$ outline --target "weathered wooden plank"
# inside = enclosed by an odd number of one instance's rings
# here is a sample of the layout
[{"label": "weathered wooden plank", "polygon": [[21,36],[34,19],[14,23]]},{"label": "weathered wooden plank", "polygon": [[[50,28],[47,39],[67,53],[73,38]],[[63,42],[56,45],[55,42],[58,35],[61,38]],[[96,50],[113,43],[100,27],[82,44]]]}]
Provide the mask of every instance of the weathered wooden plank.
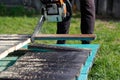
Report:
[{"label": "weathered wooden plank", "polygon": [[12,45],[8,46],[10,45],[6,46],[1,46],[0,44],[0,51],[3,49],[8,48]]},{"label": "weathered wooden plank", "polygon": [[0,44],[1,48],[3,46],[11,46],[19,43],[20,42],[16,43],[7,43],[9,44],[5,43],[6,44],[2,43]]},{"label": "weathered wooden plank", "polygon": [[0,45],[0,53],[2,53],[6,51],[8,49],[15,46],[16,45],[20,43],[20,42],[14,45]]},{"label": "weathered wooden plank", "polygon": [[94,40],[96,36],[95,34],[41,34],[37,35],[33,38],[35,38],[35,40]]},{"label": "weathered wooden plank", "polygon": [[[21,58],[23,59],[18,60],[22,62],[23,62],[27,60],[27,62],[64,62],[68,61],[66,62],[73,61],[81,61],[78,59],[81,58],[79,59],[86,58],[89,56],[89,52],[87,51],[76,52],[74,51],[69,51],[67,52],[44,52],[46,53],[42,52],[38,53],[39,52],[34,53],[36,52],[30,52],[26,54],[24,54],[26,55]],[[79,53],[79,57],[78,55]],[[77,58],[78,56],[79,58]],[[68,56],[70,57],[67,57]],[[67,59],[64,59],[65,58]]]},{"label": "weathered wooden plank", "polygon": [[25,40],[1,40],[0,42],[0,46],[2,46],[13,45],[17,44]]},{"label": "weathered wooden plank", "polygon": [[28,37],[32,35],[20,34],[0,34],[1,38],[2,36],[5,37],[16,37],[14,36],[19,37],[17,36],[22,37],[27,37],[28,35]]},{"label": "weathered wooden plank", "polygon": [[29,36],[31,35],[16,35],[18,34],[9,35],[5,34],[7,35],[2,34],[4,35],[0,35],[0,40],[24,40],[31,37]]},{"label": "weathered wooden plank", "polygon": [[[62,75],[58,73],[53,73],[55,74],[51,73],[43,73],[45,74],[41,73],[37,74],[39,72],[33,73],[29,73],[29,75],[27,74],[22,73],[24,74],[18,74],[15,72],[6,72],[8,71],[4,72],[5,73],[0,75],[5,77],[4,78],[0,78],[0,80],[75,80],[75,79],[74,75],[66,74],[62,74]],[[26,77],[23,76],[26,75]],[[9,75],[10,74],[12,75]],[[34,75],[36,76],[33,76]],[[7,77],[6,78],[6,76],[7,76]]]},{"label": "weathered wooden plank", "polygon": [[67,62],[74,62],[72,63],[76,62],[81,63],[85,63],[86,60],[89,55],[89,52],[56,52],[58,53],[54,52],[48,52],[44,53],[34,53],[36,54],[29,53],[25,54],[25,56],[21,58],[23,59],[20,59],[22,63],[23,62],[25,61],[25,63],[27,59],[27,62],[36,62],[47,63],[52,62],[53,63],[60,62],[58,63],[64,62],[62,63]]},{"label": "weathered wooden plank", "polygon": [[[0,53],[4,52],[6,49],[9,49],[11,46],[0,46]],[[13,46],[13,45],[12,45]]]},{"label": "weathered wooden plank", "polygon": [[8,55],[9,53],[19,49],[25,45],[31,42],[31,40],[29,39],[27,40],[26,40],[17,44],[17,45],[12,46],[8,49],[5,50],[7,51],[3,51],[1,54],[0,52],[0,59],[1,59]]},{"label": "weathered wooden plank", "polygon": [[[72,74],[74,75],[74,77],[78,75],[80,71],[81,67],[77,68],[75,68],[77,67],[73,68],[68,67],[70,68],[64,68],[58,67],[60,68],[52,67],[39,67],[41,66],[35,67],[36,66],[32,67],[27,67],[29,66],[21,67],[17,68],[16,66],[14,67],[13,65],[12,69],[10,66],[9,70],[6,71],[11,72],[15,72],[19,74],[23,73],[24,74],[26,74],[27,72],[28,75],[33,73],[42,74],[62,74],[60,75],[69,74],[67,75]],[[30,72],[31,71],[33,72]],[[39,71],[39,72],[38,73],[38,71]],[[24,76],[25,76],[26,75],[24,75]],[[33,74],[33,76],[34,76],[34,75]]]},{"label": "weathered wooden plank", "polygon": [[39,44],[32,44],[27,47],[30,49],[44,49],[54,51],[90,51],[92,50],[85,48],[87,49],[75,48],[70,47],[58,46],[53,45]]},{"label": "weathered wooden plank", "polygon": [[[32,80],[76,80],[77,75],[78,76],[83,65],[83,62],[81,62],[82,58],[88,58],[87,57],[89,56],[89,52],[87,51],[88,52],[86,56],[84,53],[84,51],[80,51],[83,53],[77,52],[73,52],[69,51],[71,52],[41,52],[43,53],[39,52],[29,52],[27,53],[22,57],[18,60],[17,61],[13,66],[9,68],[5,71],[1,73],[0,74],[0,79],[2,80],[6,79],[7,80],[6,78],[17,80],[27,80],[25,79]],[[84,61],[85,63],[86,59]]]},{"label": "weathered wooden plank", "polygon": [[[31,42],[30,37],[29,39],[29,35],[16,35],[18,34],[9,35],[5,34],[7,35],[2,34],[4,35],[1,34],[0,37],[0,59],[1,59],[8,55],[9,53],[19,49],[25,45]],[[23,38],[24,38],[24,39],[23,40]]]},{"label": "weathered wooden plank", "polygon": [[[78,54],[83,57],[86,57],[90,55],[90,51],[86,51],[88,50],[84,51],[80,51],[82,52],[78,51],[69,51],[63,52],[61,51],[60,53],[60,51],[56,53],[57,52],[44,52],[46,53],[42,52],[38,53],[36,52],[35,56],[34,54],[30,54],[33,52],[30,52],[26,54],[25,53],[25,58],[30,58],[28,59],[32,58],[31,59],[33,58],[34,60],[34,56],[39,58],[40,57],[41,57],[42,60],[42,56],[44,58],[55,56],[57,55],[66,57],[67,55],[72,56],[74,56]],[[58,59],[59,57],[58,58],[56,57],[54,58]],[[39,54],[40,56],[38,56]],[[24,58],[23,56],[22,58]],[[34,53],[35,53],[35,52],[34,51]],[[59,53],[59,54],[58,55],[58,53]],[[70,53],[71,53],[71,54],[70,55]],[[61,57],[60,56],[60,58],[61,58]]]}]

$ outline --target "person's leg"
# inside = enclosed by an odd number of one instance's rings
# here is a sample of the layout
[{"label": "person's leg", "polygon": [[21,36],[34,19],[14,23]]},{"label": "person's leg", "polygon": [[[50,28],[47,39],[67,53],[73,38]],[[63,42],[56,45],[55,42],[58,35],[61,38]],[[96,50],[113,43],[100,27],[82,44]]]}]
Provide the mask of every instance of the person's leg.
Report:
[{"label": "person's leg", "polygon": [[[95,20],[95,5],[94,0],[80,0],[81,16],[81,33],[84,34],[93,34],[94,30]],[[89,41],[82,41],[82,44],[88,44],[91,42]]]},{"label": "person's leg", "polygon": [[[68,34],[69,32],[70,23],[70,19],[72,14],[71,11],[72,13],[71,9],[72,10],[70,6],[70,4],[69,6],[67,2],[66,7],[67,5],[67,9],[68,13],[67,11],[67,16],[62,22],[58,22],[57,25],[57,30],[56,34]],[[65,44],[65,40],[59,40],[58,39],[57,44]],[[70,3],[72,3],[72,0],[70,0]]]},{"label": "person's leg", "polygon": [[[60,22],[57,23],[57,34],[68,34],[69,32],[70,22],[70,18],[69,20]],[[58,39],[57,44],[65,44],[65,40],[59,40]]]}]

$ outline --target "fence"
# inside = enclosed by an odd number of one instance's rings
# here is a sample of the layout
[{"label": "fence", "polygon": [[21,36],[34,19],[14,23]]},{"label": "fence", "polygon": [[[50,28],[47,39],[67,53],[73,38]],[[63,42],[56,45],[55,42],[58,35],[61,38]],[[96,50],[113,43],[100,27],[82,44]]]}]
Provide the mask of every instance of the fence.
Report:
[{"label": "fence", "polygon": [[97,14],[104,15],[110,15],[115,17],[120,18],[120,8],[119,10],[120,6],[120,0],[96,0],[96,10]]},{"label": "fence", "polygon": [[[108,15],[113,16],[119,18],[120,18],[120,8],[119,10],[120,6],[120,0],[95,0],[96,10],[96,14],[104,16]],[[39,9],[40,4],[39,3],[40,0],[0,0],[0,4],[11,5],[29,5],[30,7],[30,5],[36,8],[37,9]],[[80,6],[79,1],[80,0],[74,0],[76,4],[78,9],[79,9],[79,4]]]},{"label": "fence", "polygon": [[[105,15],[110,16],[112,16],[118,18],[120,18],[120,8],[119,10],[120,6],[120,0],[95,0],[96,12],[97,15],[107,16]],[[79,1],[81,0],[74,0],[76,1],[75,3],[77,6],[79,11]]]}]

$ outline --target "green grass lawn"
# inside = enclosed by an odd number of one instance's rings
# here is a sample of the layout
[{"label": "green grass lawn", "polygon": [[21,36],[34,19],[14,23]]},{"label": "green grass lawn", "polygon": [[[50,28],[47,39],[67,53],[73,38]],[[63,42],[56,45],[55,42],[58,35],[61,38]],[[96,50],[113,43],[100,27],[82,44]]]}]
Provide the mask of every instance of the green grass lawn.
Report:
[{"label": "green grass lawn", "polygon": [[[97,55],[95,59],[95,61],[91,70],[90,71],[89,76],[89,80],[120,80],[120,21],[111,20],[106,20],[96,19],[95,30],[95,34],[97,35],[97,39],[93,41],[92,40],[92,44],[100,44],[100,48]],[[24,16],[15,17],[11,17],[3,16],[5,17],[0,17],[0,34],[32,34],[37,23],[40,17],[41,16],[34,16],[30,17]],[[80,23],[80,19],[75,17],[73,17],[71,21],[70,34],[73,34],[80,33],[80,26],[79,28]],[[55,34],[56,32],[56,23],[51,23],[45,22],[45,24],[44,24],[41,32],[44,33],[51,33]],[[56,41],[38,41],[36,42],[50,44],[55,44]],[[68,44],[79,44],[82,42],[78,41],[67,41]]]}]

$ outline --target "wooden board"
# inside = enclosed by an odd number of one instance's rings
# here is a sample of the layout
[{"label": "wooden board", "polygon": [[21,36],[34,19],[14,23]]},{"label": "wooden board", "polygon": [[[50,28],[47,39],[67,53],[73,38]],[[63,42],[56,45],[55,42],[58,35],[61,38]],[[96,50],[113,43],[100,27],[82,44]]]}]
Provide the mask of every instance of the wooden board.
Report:
[{"label": "wooden board", "polygon": [[9,79],[14,80],[76,80],[76,77],[78,77],[80,73],[80,71],[84,65],[84,64],[89,56],[90,51],[80,51],[74,52],[76,51],[71,52],[73,51],[62,52],[58,51],[60,52],[28,52],[18,60],[17,61],[13,66],[8,68],[7,70],[0,73],[0,80],[5,80]]},{"label": "wooden board", "polygon": [[4,58],[5,57],[11,52],[12,52],[21,48],[27,44],[31,42],[30,37],[30,35],[16,35],[18,34],[9,35],[5,34],[7,35],[3,34],[3,36],[1,33],[0,38],[0,59]]},{"label": "wooden board", "polygon": [[36,41],[37,40],[93,40],[97,37],[96,36],[95,34],[39,34],[34,37]]},{"label": "wooden board", "polygon": [[[59,45],[55,45],[58,46],[65,46],[63,47],[67,46],[66,47],[78,48],[87,49],[85,48],[90,49],[91,49],[91,53],[87,60],[85,64],[82,68],[80,75],[77,79],[72,79],[75,80],[88,80],[88,77],[89,71],[94,61],[93,61],[95,57],[95,55],[96,55],[99,48],[100,47],[99,44],[84,44],[86,45],[82,44],[63,44]],[[26,53],[32,51],[30,50],[31,51],[26,50],[28,51],[24,50],[26,51],[20,50],[19,50],[15,51],[16,52],[9,54],[5,59],[4,57],[1,61],[0,59],[0,72],[3,71],[7,70],[11,65],[12,64],[14,64],[13,61],[17,62],[15,61],[19,59],[19,57],[20,57]],[[11,80],[9,79],[0,79],[1,80]],[[9,63],[7,62],[5,65],[6,60],[7,61],[10,61]],[[80,66],[78,65],[75,65],[72,67],[76,66]],[[40,51],[42,50],[37,50],[37,52]],[[54,65],[50,65],[51,67]],[[44,77],[43,80],[45,80]],[[35,48],[34,46],[33,48]],[[3,62],[4,64],[2,64]],[[21,63],[22,65],[22,62]],[[45,65],[46,67],[46,64]]]},{"label": "wooden board", "polygon": [[68,47],[60,46],[53,45],[39,44],[30,44],[32,45],[28,45],[28,49],[39,49],[51,51],[81,51],[79,52],[84,51],[90,51],[92,50],[85,48],[87,49],[77,48]]}]

